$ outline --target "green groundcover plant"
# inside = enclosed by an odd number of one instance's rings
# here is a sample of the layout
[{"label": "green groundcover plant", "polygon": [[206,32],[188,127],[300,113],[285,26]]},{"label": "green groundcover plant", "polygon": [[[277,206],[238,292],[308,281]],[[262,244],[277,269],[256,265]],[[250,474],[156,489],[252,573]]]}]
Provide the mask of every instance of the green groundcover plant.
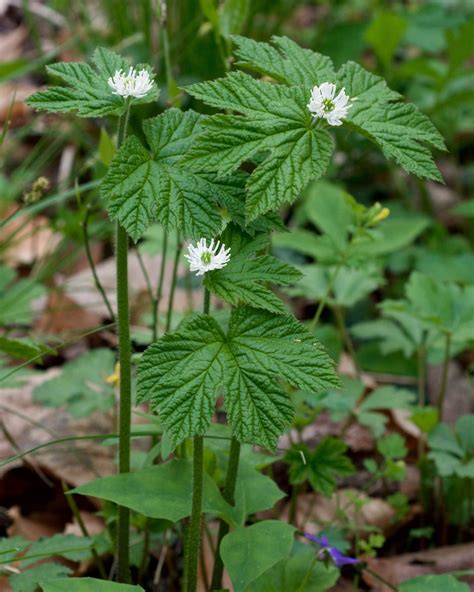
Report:
[{"label": "green groundcover plant", "polygon": [[[119,339],[119,474],[80,486],[76,491],[118,504],[115,550],[118,584],[92,579],[69,580],[64,569],[52,570],[36,579],[45,592],[140,590],[130,583],[130,510],[185,526],[183,589],[196,591],[203,512],[220,519],[216,558],[210,590],[221,590],[224,565],[236,591],[290,590],[285,582],[297,582],[297,590],[326,590],[334,584],[342,565],[365,570],[364,562],[344,556],[325,535],[305,537],[316,547],[303,546],[292,556],[297,530],[292,525],[269,519],[246,526],[247,516],[273,506],[283,493],[252,464],[248,444],[274,450],[282,433],[290,426],[295,413],[291,393],[296,389],[315,393],[340,386],[333,361],[311,331],[296,320],[272,287],[292,285],[301,279],[301,271],[269,254],[271,231],[284,228],[278,212],[283,204],[292,204],[309,183],[324,177],[331,163],[339,130],[364,136],[406,172],[421,178],[443,181],[430,151],[446,149],[442,138],[428,118],[385,83],[384,79],[349,61],[337,70],[328,57],[300,47],[287,37],[275,37],[270,44],[228,35],[235,47],[236,69],[220,79],[189,85],[182,90],[205,106],[206,114],[174,107],[137,125],[130,125],[130,114],[145,104],[157,105],[159,91],[149,65],[130,65],[126,59],[105,48],[96,49],[91,63],[61,63],[48,67],[49,74],[59,82],[27,99],[34,109],[89,118],[108,118],[117,121],[116,151],[101,185],[102,205],[116,225],[117,322]],[[158,338],[145,351],[138,361],[136,401],[147,404],[159,420],[161,455],[165,462],[130,472],[132,382],[127,259],[130,240],[136,243],[157,222],[167,233],[176,231],[188,243],[187,256],[191,271],[202,280],[204,308]],[[218,426],[213,421],[217,403],[224,408],[228,426],[225,474],[222,492],[205,469],[205,449],[210,449]],[[226,315],[212,310],[213,298],[227,303]],[[351,471],[351,464],[341,459],[344,475]],[[35,396],[44,399],[45,389]]]}]

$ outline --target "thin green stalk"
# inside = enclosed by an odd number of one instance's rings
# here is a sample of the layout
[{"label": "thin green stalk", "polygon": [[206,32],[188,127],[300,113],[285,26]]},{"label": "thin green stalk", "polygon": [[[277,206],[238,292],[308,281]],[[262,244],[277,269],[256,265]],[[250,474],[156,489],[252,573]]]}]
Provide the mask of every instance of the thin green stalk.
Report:
[{"label": "thin green stalk", "polygon": [[326,292],[322,299],[320,301],[317,309],[315,315],[309,324],[308,328],[310,332],[314,332],[316,328],[319,321],[321,315],[327,303],[336,280],[339,272],[343,264],[342,260],[337,266],[331,276],[329,280]]},{"label": "thin green stalk", "polygon": [[450,356],[451,342],[451,333],[446,333],[445,338],[445,345],[443,365],[441,382],[437,406],[438,408],[439,418],[441,422],[443,420],[443,416],[444,404],[447,388],[448,375],[449,367]]},{"label": "thin green stalk", "polygon": [[166,261],[168,241],[168,234],[165,230],[164,235],[162,252],[162,256],[156,294],[153,305],[153,342],[157,340],[158,334],[158,324],[159,306],[161,301],[163,289],[164,281],[164,277],[166,265]]},{"label": "thin green stalk", "polygon": [[91,538],[83,520],[75,500],[73,494],[67,495],[67,488],[66,483],[62,480],[62,486],[64,494],[69,507],[77,522],[83,536],[92,540],[91,549],[91,553],[97,568],[103,580],[107,580],[107,576],[104,565],[100,556],[97,551],[95,544]]},{"label": "thin green stalk", "polygon": [[336,322],[342,339],[353,362],[356,373],[358,378],[360,379],[361,373],[358,363],[354,347],[350,336],[346,326],[345,321],[344,314],[340,306],[334,305],[333,310]]},{"label": "thin green stalk", "polygon": [[[192,508],[187,537],[187,554],[185,570],[187,584],[186,588],[187,592],[195,592],[197,584],[197,576],[200,548],[202,513],[203,479],[204,452],[203,439],[202,434],[194,436],[193,457],[193,481]],[[204,305],[203,310],[204,314],[209,314],[210,308],[210,293],[206,288],[204,291]]]},{"label": "thin green stalk", "polygon": [[173,266],[172,281],[169,295],[167,313],[165,332],[169,332],[171,327],[173,308],[174,298],[177,279],[177,275],[179,263],[180,258],[183,246],[181,240],[179,231],[177,231],[177,244]]},{"label": "thin green stalk", "polygon": [[[226,478],[224,489],[222,493],[223,497],[230,505],[234,505],[235,487],[237,478],[241,447],[240,443],[236,438],[232,437],[230,447]],[[223,575],[223,563],[219,552],[222,540],[229,531],[229,525],[222,519],[220,520],[216,550],[215,561],[213,571],[211,589],[220,589]]]},{"label": "thin green stalk", "polygon": [[[90,246],[88,231],[88,225],[90,214],[90,209],[88,205],[86,205],[84,218],[81,225],[82,227],[83,239],[86,255],[93,277],[95,285],[100,294],[107,309],[110,319],[115,323],[115,315],[104,288],[101,283],[97,273]],[[77,188],[77,182],[76,184],[76,190]]]},{"label": "thin green stalk", "polygon": [[[120,381],[119,388],[120,393],[119,406],[119,473],[122,474],[130,472],[131,403],[131,350],[129,316],[128,281],[128,234],[118,221],[116,227],[116,275],[118,334],[119,342]],[[130,581],[129,562],[130,512],[128,508],[118,505],[117,543],[116,543],[117,577],[119,582],[127,583]],[[128,99],[125,114],[120,118],[118,132],[118,147],[120,148],[125,138],[130,111],[130,102]]]}]

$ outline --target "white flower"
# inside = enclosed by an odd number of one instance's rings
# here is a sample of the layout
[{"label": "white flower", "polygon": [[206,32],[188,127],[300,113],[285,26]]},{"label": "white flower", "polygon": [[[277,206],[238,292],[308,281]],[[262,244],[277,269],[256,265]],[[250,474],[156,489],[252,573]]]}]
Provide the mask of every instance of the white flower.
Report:
[{"label": "white flower", "polygon": [[143,69],[138,72],[131,66],[127,74],[122,70],[117,70],[114,75],[108,79],[108,84],[113,90],[113,94],[121,96],[125,98],[132,97],[140,99],[146,96],[153,87],[153,82],[148,71]]},{"label": "white flower", "polygon": [[350,99],[343,88],[336,97],[336,84],[325,82],[318,86],[314,86],[312,91],[310,100],[307,106],[311,113],[316,117],[325,118],[330,125],[334,126],[338,126],[342,124],[342,119],[347,116],[348,109],[352,106],[349,101],[355,99]]},{"label": "white flower", "polygon": [[205,238],[201,238],[195,247],[191,243],[188,247],[188,254],[184,255],[190,264],[190,269],[193,273],[195,270],[197,276],[202,275],[211,270],[223,268],[230,261],[230,248],[226,249],[224,244],[221,244],[219,241],[215,242],[213,238],[208,246]]}]

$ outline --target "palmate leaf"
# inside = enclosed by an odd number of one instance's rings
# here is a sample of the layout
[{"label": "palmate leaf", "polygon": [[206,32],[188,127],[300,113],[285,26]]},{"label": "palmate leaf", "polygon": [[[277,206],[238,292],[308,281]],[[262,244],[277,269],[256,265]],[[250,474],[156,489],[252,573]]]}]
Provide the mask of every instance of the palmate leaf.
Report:
[{"label": "palmate leaf", "polygon": [[157,220],[166,228],[181,228],[187,238],[210,237],[217,235],[221,228],[221,218],[214,204],[220,196],[231,188],[213,182],[201,174],[185,171],[179,162],[180,157],[188,151],[194,140],[199,127],[199,114],[189,111],[185,113],[177,109],[169,109],[163,115],[144,121],[143,129],[151,151],[143,147],[136,137],[130,136],[115,156],[101,187],[102,196],[108,200],[108,212],[113,219],[118,219],[133,239],[138,240],[149,225]]},{"label": "palmate leaf", "polygon": [[328,496],[332,494],[336,486],[336,479],[341,476],[351,475],[354,471],[354,467],[351,461],[345,454],[347,450],[347,445],[338,438],[328,437],[320,442],[316,448],[312,452],[304,445],[293,448],[286,454],[286,459],[290,466],[290,481],[294,484],[299,484],[309,480],[314,490]]},{"label": "palmate leaf", "polygon": [[203,133],[184,160],[196,170],[213,170],[223,177],[231,174],[243,163],[259,153],[268,155],[251,175],[247,184],[246,216],[248,221],[252,221],[259,215],[276,209],[285,202],[293,202],[308,182],[323,175],[329,163],[333,148],[332,138],[326,130],[312,128],[312,118],[306,106],[308,99],[303,88],[274,85],[257,80],[241,72],[233,72],[225,78],[210,82],[196,84],[186,88],[191,95],[214,107],[234,110],[246,116],[232,115],[217,115],[206,119]]},{"label": "palmate leaf", "polygon": [[300,279],[301,273],[295,268],[271,256],[263,253],[269,245],[269,239],[267,235],[260,234],[252,238],[248,235],[240,231],[233,225],[229,225],[221,237],[221,242],[231,249],[231,257],[229,262],[224,268],[212,271],[205,275],[204,284],[208,289],[219,297],[233,305],[245,304],[277,313],[286,313],[286,308],[281,300],[262,282],[280,285],[289,285]]},{"label": "palmate leaf", "polygon": [[333,140],[323,119],[315,127],[307,105],[313,85],[332,80],[340,87],[345,86],[350,97],[355,99],[343,124],[364,135],[377,144],[388,158],[393,158],[407,171],[421,177],[442,180],[429,148],[446,149],[443,140],[434,126],[414,105],[400,102],[401,96],[388,88],[384,80],[350,61],[336,74],[329,58],[300,47],[287,38],[273,37],[274,46],[236,36],[238,64],[253,71],[273,78],[278,84],[258,80],[241,72],[233,72],[218,80],[191,85],[185,89],[192,96],[217,109],[233,111],[237,114],[218,114],[206,120],[203,132],[185,159],[198,170],[212,170],[221,175],[229,175],[245,161],[249,161],[258,155],[258,164],[247,182],[248,192],[246,214],[250,221],[260,214],[279,208],[283,202],[293,202],[309,182],[322,176],[328,167],[333,149]]},{"label": "palmate leaf", "polygon": [[[30,106],[38,110],[53,112],[74,112],[81,117],[99,117],[107,115],[113,115],[120,116],[125,110],[125,101],[122,97],[114,95],[107,81],[118,70],[128,71],[130,65],[124,58],[105,48],[97,48],[93,57],[94,68],[86,63],[78,62],[62,62],[46,67],[50,75],[67,83],[67,87],[53,86],[33,94],[26,102]],[[132,104],[148,103],[157,100],[159,92],[155,84],[152,90],[142,99],[132,98]],[[149,68],[145,65],[138,65],[137,69]]]},{"label": "palmate leaf", "polygon": [[[214,175],[200,171],[192,172],[181,164],[182,157],[187,154],[200,131],[201,115],[192,111],[183,112],[173,108],[156,117],[146,120],[142,126],[150,149],[145,148],[135,136],[129,137],[115,156],[101,186],[101,194],[108,203],[108,211],[111,218],[119,220],[133,240],[137,241],[152,223],[158,221],[167,229],[179,228],[186,238],[214,237],[220,233],[223,219],[215,205],[219,204],[227,208],[232,217],[243,226],[242,205],[244,197],[244,174],[237,174],[230,178],[216,179]],[[250,233],[279,226],[273,215],[258,218],[248,227]]]},{"label": "palmate leaf", "polygon": [[138,375],[138,401],[151,401],[153,408],[159,412],[171,439],[175,444],[196,434],[204,434],[209,427],[214,410],[215,398],[222,390],[225,398],[225,407],[233,433],[240,441],[258,444],[271,448],[275,446],[278,437],[293,417],[293,407],[286,391],[277,379],[282,378],[299,388],[319,390],[339,383],[332,362],[320,344],[292,316],[272,314],[242,306],[233,309],[228,326],[225,332],[214,319],[206,315],[196,315],[178,331],[164,336],[147,349],[140,361]]}]

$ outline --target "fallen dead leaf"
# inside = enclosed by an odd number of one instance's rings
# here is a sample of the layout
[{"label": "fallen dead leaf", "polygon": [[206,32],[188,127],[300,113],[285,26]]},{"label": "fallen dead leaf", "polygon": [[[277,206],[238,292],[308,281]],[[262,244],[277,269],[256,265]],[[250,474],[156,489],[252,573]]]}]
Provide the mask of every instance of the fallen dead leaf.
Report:
[{"label": "fallen dead leaf", "polygon": [[[390,558],[366,558],[367,562],[371,570],[379,574],[393,586],[398,586],[401,582],[420,575],[437,574],[474,569],[474,543],[468,543],[437,548],[430,550],[404,554]],[[362,577],[374,592],[390,592],[390,588],[382,583],[365,570]],[[474,590],[474,576],[470,577],[463,580],[469,583],[471,590]]]}]

